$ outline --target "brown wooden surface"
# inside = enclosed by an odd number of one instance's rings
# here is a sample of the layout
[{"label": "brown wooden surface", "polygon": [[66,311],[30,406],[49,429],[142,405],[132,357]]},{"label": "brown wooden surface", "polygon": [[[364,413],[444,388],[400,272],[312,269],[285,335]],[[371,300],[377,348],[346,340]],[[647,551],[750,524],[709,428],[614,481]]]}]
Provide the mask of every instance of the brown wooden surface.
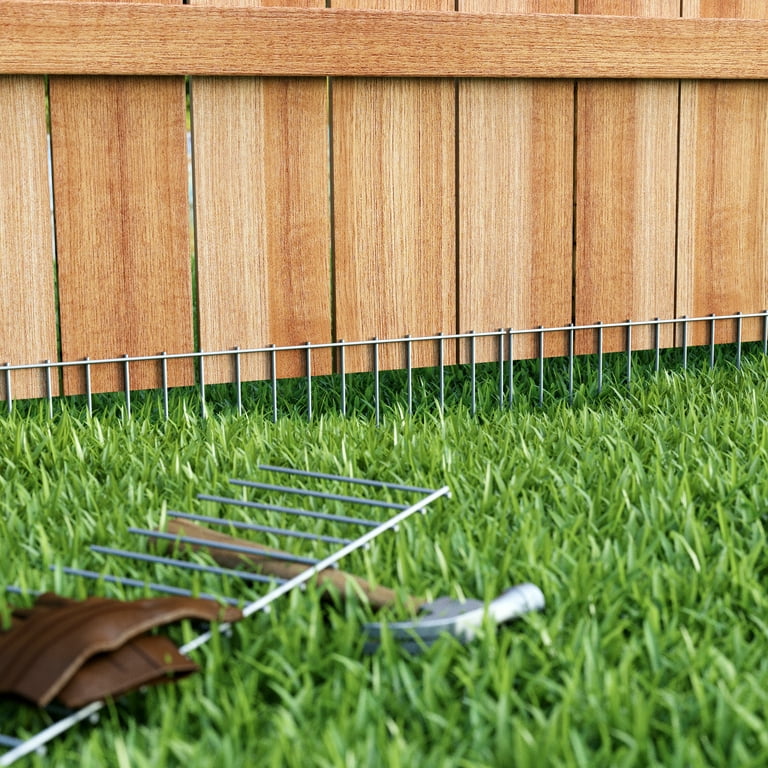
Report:
[{"label": "brown wooden surface", "polygon": [[[575,319],[577,324],[641,321],[674,317],[675,297],[677,146],[679,84],[672,80],[615,81],[579,81],[577,93],[577,143],[575,259]],[[679,15],[679,0],[579,0],[580,14],[635,14],[662,17]],[[606,352],[626,349],[627,335],[626,329],[604,329],[603,348]],[[639,327],[632,329],[632,346],[636,349],[654,346],[655,328]],[[596,352],[597,331],[578,333],[577,352]],[[661,346],[672,345],[672,326],[660,327]]]},{"label": "brown wooden surface", "polygon": [[[348,340],[454,333],[456,329],[455,175],[455,87],[451,80],[401,79],[334,80],[332,90],[335,317],[337,338]],[[345,359],[348,370],[371,370],[373,357],[367,347],[348,348]],[[399,344],[381,347],[379,361],[382,368],[404,367],[406,350]],[[436,343],[413,345],[413,366],[435,365],[439,360]],[[422,8],[447,8],[448,0],[423,0]],[[444,363],[455,362],[455,344],[446,345]],[[354,7],[357,0],[346,0],[345,6]],[[398,8],[397,0],[387,7]]]},{"label": "brown wooden surface", "polygon": [[450,9],[443,13],[390,13],[326,9],[162,7],[152,4],[116,6],[100,3],[81,9],[76,4],[36,0],[0,0],[0,73],[315,75],[505,77],[768,78],[768,25],[765,21],[678,19],[531,14],[459,14]]},{"label": "brown wooden surface", "polygon": [[[331,341],[330,219],[327,108],[327,82],[325,78],[192,78],[196,240],[198,267],[200,341],[203,350],[292,345]],[[306,372],[305,352],[279,353],[277,361],[278,376],[300,376]],[[242,357],[241,374],[244,380],[270,376],[270,356],[262,354]],[[234,369],[232,358],[210,358],[206,367],[206,381],[233,381]],[[331,353],[326,350],[313,353],[311,371],[317,375],[331,372]],[[207,5],[211,0],[192,0]]]},{"label": "brown wooden surface", "polygon": [[[52,77],[49,82],[62,353],[64,360],[188,352],[193,350],[185,121],[185,91],[183,78]],[[121,364],[94,366],[91,371],[93,391],[112,391],[125,386]],[[160,363],[132,363],[130,375],[132,389],[157,387],[162,383]],[[178,360],[168,363],[168,383],[173,386],[194,382],[192,362]],[[68,394],[85,390],[84,368],[74,367],[65,371],[65,388]]]},{"label": "brown wooden surface", "polygon": [[[679,250],[677,316],[695,316],[763,311],[768,305],[768,82],[731,82],[703,83],[682,83],[681,104],[681,154]],[[760,0],[685,0],[683,7],[685,16],[714,16],[728,13],[735,16],[768,18],[768,4]],[[689,344],[707,343],[710,339],[710,324],[698,323],[689,328]],[[736,321],[723,321],[716,326],[716,340],[721,343],[736,339]],[[744,321],[744,339],[761,339],[762,320]]]},{"label": "brown wooden surface", "polygon": [[[459,330],[485,332],[511,327],[518,329],[566,325],[571,321],[573,148],[573,81],[480,79],[459,81],[459,161],[458,173],[459,225]],[[492,10],[512,12],[572,13],[574,0],[498,0]],[[538,336],[520,335],[514,339],[513,352],[516,358],[538,355]],[[498,360],[498,338],[477,341],[475,352],[477,361]],[[563,353],[564,335],[547,337],[546,354]],[[459,11],[490,10],[485,0],[461,0]],[[468,342],[462,344],[462,361],[469,360]]]},{"label": "brown wooden surface", "polygon": [[[2,76],[0,84],[0,364],[29,364],[58,359],[54,291],[54,268],[47,159],[45,85],[42,76]],[[11,394],[13,399],[46,396],[45,374],[40,371],[15,371],[11,376]],[[0,399],[7,397],[5,373],[0,371]],[[52,394],[58,394],[57,373],[52,371]]]}]

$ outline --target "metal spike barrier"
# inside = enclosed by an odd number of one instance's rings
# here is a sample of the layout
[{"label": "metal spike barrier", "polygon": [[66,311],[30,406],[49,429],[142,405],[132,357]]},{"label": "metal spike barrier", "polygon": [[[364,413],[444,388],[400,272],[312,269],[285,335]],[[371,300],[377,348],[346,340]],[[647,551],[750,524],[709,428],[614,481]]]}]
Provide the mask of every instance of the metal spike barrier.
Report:
[{"label": "metal spike barrier", "polygon": [[[661,347],[660,331],[663,326],[671,326],[678,331],[679,344],[668,349],[679,351],[680,367],[688,368],[690,327],[699,324],[709,328],[710,362],[715,365],[715,325],[730,319],[736,323],[735,337],[729,344],[734,347],[734,361],[737,368],[741,368],[743,355],[743,322],[749,319],[762,319],[762,352],[768,355],[768,309],[760,312],[634,321],[541,327],[526,330],[507,328],[494,331],[428,335],[416,337],[408,335],[399,338],[303,344],[182,353],[96,359],[88,358],[76,361],[19,364],[3,363],[0,367],[8,414],[14,410],[13,371],[42,370],[46,383],[45,390],[49,416],[54,416],[54,397],[52,378],[61,375],[65,368],[81,368],[84,372],[86,407],[93,414],[94,398],[91,381],[94,366],[121,365],[123,372],[123,397],[126,416],[136,410],[132,398],[130,366],[133,362],[152,361],[158,363],[161,373],[161,409],[165,419],[170,418],[168,366],[170,360],[196,360],[198,374],[197,389],[201,416],[205,417],[209,410],[206,394],[205,361],[212,357],[234,357],[232,382],[222,385],[234,389],[233,406],[241,414],[246,408],[243,398],[242,360],[246,356],[259,356],[267,359],[269,375],[265,383],[269,396],[267,407],[276,422],[280,413],[277,352],[302,351],[305,363],[303,394],[307,418],[311,419],[317,410],[312,363],[313,352],[326,349],[335,352],[337,370],[329,377],[338,391],[338,411],[346,416],[350,409],[349,372],[346,367],[345,350],[351,347],[363,347],[371,349],[369,374],[373,376],[373,417],[377,424],[381,422],[383,402],[380,351],[382,346],[402,346],[405,362],[403,392],[408,413],[414,413],[414,369],[412,356],[414,344],[433,344],[436,351],[438,384],[437,403],[441,412],[447,406],[446,369],[450,367],[446,362],[446,344],[467,342],[470,358],[468,366],[471,381],[469,409],[476,411],[478,367],[476,356],[477,340],[496,338],[498,374],[498,401],[500,407],[512,405],[515,388],[515,337],[533,337],[536,341],[536,381],[539,405],[543,405],[545,394],[545,366],[547,339],[559,335],[565,339],[567,348],[568,381],[563,396],[572,402],[574,391],[573,368],[576,355],[575,336],[578,332],[593,331],[596,335],[596,352],[579,357],[595,359],[596,393],[601,394],[604,386],[604,332],[608,329],[625,329],[624,353],[626,357],[626,381],[630,384],[633,374],[633,330],[644,327],[653,329],[654,370],[659,371]],[[505,364],[509,369],[505,380]]]},{"label": "metal spike barrier", "polygon": [[[144,552],[92,545],[90,550],[107,558],[107,562],[130,560],[160,567],[182,573],[190,570],[212,576],[235,577],[239,583],[247,581],[244,590],[252,589],[260,581],[272,585],[267,593],[250,601],[227,594],[199,593],[199,596],[230,604],[241,605],[244,618],[260,611],[267,611],[275,600],[309,581],[319,572],[335,567],[342,558],[355,551],[367,547],[381,534],[395,529],[416,512],[426,513],[430,504],[451,494],[447,486],[435,489],[261,464],[258,470],[327,483],[345,483],[373,492],[395,492],[415,495],[419,498],[412,504],[398,504],[380,499],[240,480],[231,482],[261,492],[275,492],[343,504],[354,504],[387,511],[391,515],[384,522],[257,503],[225,497],[200,495],[200,499],[217,502],[226,508],[238,508],[279,514],[287,513],[334,524],[357,524],[366,529],[359,537],[352,539],[292,530],[238,520],[180,512],[167,512],[168,516],[241,528],[334,545],[335,551],[321,559],[290,555],[283,559],[307,567],[291,580],[212,566],[190,560],[180,560]],[[96,721],[105,703],[95,702],[75,711],[67,711],[52,724],[28,738],[0,734],[0,748],[8,749],[0,757],[0,766],[8,766],[27,754],[43,750],[48,742],[86,720]],[[111,583],[130,588],[179,595],[192,595],[196,592],[179,585],[139,579],[65,566],[51,568],[71,577],[85,579],[98,583]],[[137,528],[129,528],[128,532],[144,538],[166,539],[182,543],[211,545],[211,541]],[[209,641],[214,633],[227,633],[230,625],[223,623],[197,636],[178,650],[183,654],[189,654]],[[218,543],[215,548],[268,556],[276,556],[256,545],[249,547]],[[6,591],[18,594],[33,594],[16,586],[10,586]],[[52,718],[57,712],[50,706],[46,714]]]}]

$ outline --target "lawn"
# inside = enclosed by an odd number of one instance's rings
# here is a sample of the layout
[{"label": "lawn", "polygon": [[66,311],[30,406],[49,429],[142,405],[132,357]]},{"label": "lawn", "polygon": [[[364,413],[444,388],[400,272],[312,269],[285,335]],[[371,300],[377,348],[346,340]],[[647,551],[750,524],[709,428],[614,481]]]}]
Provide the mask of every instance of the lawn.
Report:
[{"label": "lawn", "polygon": [[[634,369],[629,388],[617,376],[596,397],[588,376],[578,371],[574,400],[548,394],[540,408],[535,385],[521,387],[511,408],[495,406],[492,375],[474,416],[462,402],[432,408],[427,389],[413,415],[385,406],[379,426],[362,411],[343,418],[315,398],[316,414],[308,422],[299,406],[274,422],[258,408],[241,415],[212,397],[210,417],[202,420],[193,401],[175,399],[166,422],[150,396],[126,419],[118,401],[89,417],[80,403],[60,407],[50,420],[43,405],[18,408],[0,418],[0,589],[10,584],[82,597],[91,592],[134,597],[137,591],[89,582],[48,570],[55,564],[104,570],[107,561],[87,548],[93,543],[136,548],[127,526],[158,527],[167,509],[222,512],[215,504],[196,500],[197,492],[233,494],[229,477],[270,480],[255,467],[268,463],[431,487],[450,486],[452,495],[341,565],[412,594],[493,597],[512,584],[529,580],[542,587],[548,608],[497,630],[488,627],[468,647],[447,636],[421,656],[411,658],[390,642],[373,655],[363,655],[360,623],[371,618],[365,605],[325,606],[314,586],[277,601],[270,613],[255,615],[194,653],[203,671],[173,686],[159,687],[109,706],[95,727],[85,723],[50,745],[47,758],[31,757],[29,765],[85,766],[532,766],[765,765],[768,761],[768,565],[765,500],[768,494],[768,358],[758,352],[744,355],[740,371],[726,360],[712,369],[694,356],[687,371]],[[38,714],[8,701],[0,704],[0,733],[41,726]],[[156,578],[152,565],[123,565],[125,574]],[[221,589],[213,577],[194,577],[196,588]],[[184,624],[178,639],[193,637],[196,630]],[[1,591],[0,614],[11,598]]]}]

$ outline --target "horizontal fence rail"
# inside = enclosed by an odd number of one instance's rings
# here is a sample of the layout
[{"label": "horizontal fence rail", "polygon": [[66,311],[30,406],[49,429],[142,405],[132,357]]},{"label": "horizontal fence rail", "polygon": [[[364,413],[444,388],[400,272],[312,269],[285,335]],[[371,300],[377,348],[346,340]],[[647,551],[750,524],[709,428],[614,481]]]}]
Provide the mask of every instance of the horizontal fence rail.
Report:
[{"label": "horizontal fence rail", "polygon": [[363,10],[340,8],[277,8],[163,5],[144,3],[77,3],[18,0],[0,1],[0,72],[23,74],[377,76],[414,77],[593,78],[685,78],[768,79],[768,21],[756,19],[667,18],[562,14]]}]

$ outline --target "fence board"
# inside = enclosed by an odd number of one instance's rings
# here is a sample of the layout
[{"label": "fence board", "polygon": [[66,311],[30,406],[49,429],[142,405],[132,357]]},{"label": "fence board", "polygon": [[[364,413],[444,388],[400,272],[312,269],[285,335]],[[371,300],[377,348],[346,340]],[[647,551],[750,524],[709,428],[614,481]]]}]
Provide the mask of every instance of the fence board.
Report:
[{"label": "fence board", "polygon": [[[41,76],[2,76],[0,80],[0,308],[0,364],[27,364],[58,359],[54,291],[54,270],[47,157],[45,84]],[[46,395],[45,378],[40,371],[15,371],[11,378],[12,398],[40,397]],[[0,397],[7,397],[5,375],[0,373]],[[58,393],[55,373],[52,394]]]},{"label": "fence board", "polygon": [[[451,80],[413,80],[355,79],[332,82],[332,120],[336,337],[350,340],[456,332],[455,173],[455,86]],[[381,368],[404,367],[405,349],[389,344],[380,351]],[[434,365],[439,361],[436,344],[420,344],[413,351],[414,366]],[[346,362],[350,370],[371,369],[370,350],[362,347],[348,350]],[[422,7],[437,10],[452,7],[448,0],[424,0]],[[338,0],[347,8],[365,4],[366,0]],[[443,362],[456,362],[452,344]]]},{"label": "fence board", "polygon": [[[327,104],[326,78],[192,78],[192,88],[200,343],[206,350],[327,342],[331,340],[330,233]],[[299,376],[306,371],[304,352],[288,352],[278,355],[278,376]],[[264,378],[271,374],[268,355],[243,357],[241,364],[242,379]],[[230,358],[212,358],[206,365],[206,381],[233,381],[233,363]],[[313,353],[312,372],[318,374],[331,372],[331,353],[326,349]],[[192,0],[199,5],[212,0]]]},{"label": "fence board", "polygon": [[[61,76],[49,79],[62,353],[64,360],[188,352],[193,350],[185,130],[185,91],[183,78],[82,78]],[[124,386],[122,365],[95,366],[91,372],[93,392],[119,390]],[[162,385],[160,364],[144,362],[131,364],[131,385],[138,390]],[[168,364],[168,384],[175,386],[194,382],[192,363],[178,359]],[[65,392],[83,392],[85,385],[84,369],[78,367],[65,370]]]},{"label": "fence board", "polygon": [[[678,289],[677,315],[694,316],[761,311],[768,307],[768,109],[768,82],[691,82],[682,84],[681,103],[681,157]],[[713,16],[726,14],[748,18],[768,18],[768,5],[762,0],[685,0],[683,7],[686,16]],[[717,343],[736,339],[736,321],[722,321],[715,332]],[[761,339],[763,323],[755,318],[744,322],[744,339]],[[708,343],[710,330],[704,323],[690,328],[689,343]]]},{"label": "fence board", "polygon": [[[459,330],[489,331],[509,327],[564,326],[571,320],[573,145],[573,81],[481,79],[459,81],[459,153],[458,158],[459,250]],[[572,13],[574,0],[499,0],[493,10],[509,12]],[[513,347],[516,359],[538,354],[538,337],[518,336]],[[498,340],[488,339],[476,342],[476,361],[498,360]],[[461,0],[459,11],[489,10],[485,0]],[[548,337],[547,354],[562,354],[564,338]],[[463,349],[462,360],[469,360],[469,350]]]},{"label": "fence board", "polygon": [[5,73],[374,76],[613,78],[768,78],[768,23],[759,20],[675,19],[533,14],[463,14],[452,11],[424,13],[287,8],[217,8],[96,3],[81,9],[72,4],[46,0],[0,0],[0,71]]},{"label": "fence board", "polygon": [[[577,141],[575,263],[575,319],[577,324],[674,317],[675,304],[675,263],[678,105],[679,85],[674,81],[643,80],[642,81],[579,81],[577,95]],[[680,11],[679,0],[580,0],[578,12],[586,14],[631,14],[661,17],[676,17]],[[624,329],[605,329],[603,339],[604,352],[626,349],[627,335]],[[635,349],[654,346],[654,328],[633,328],[632,345]],[[596,351],[596,331],[579,333],[576,350],[581,353]],[[673,335],[671,326],[660,327],[661,345],[670,347]]]}]

